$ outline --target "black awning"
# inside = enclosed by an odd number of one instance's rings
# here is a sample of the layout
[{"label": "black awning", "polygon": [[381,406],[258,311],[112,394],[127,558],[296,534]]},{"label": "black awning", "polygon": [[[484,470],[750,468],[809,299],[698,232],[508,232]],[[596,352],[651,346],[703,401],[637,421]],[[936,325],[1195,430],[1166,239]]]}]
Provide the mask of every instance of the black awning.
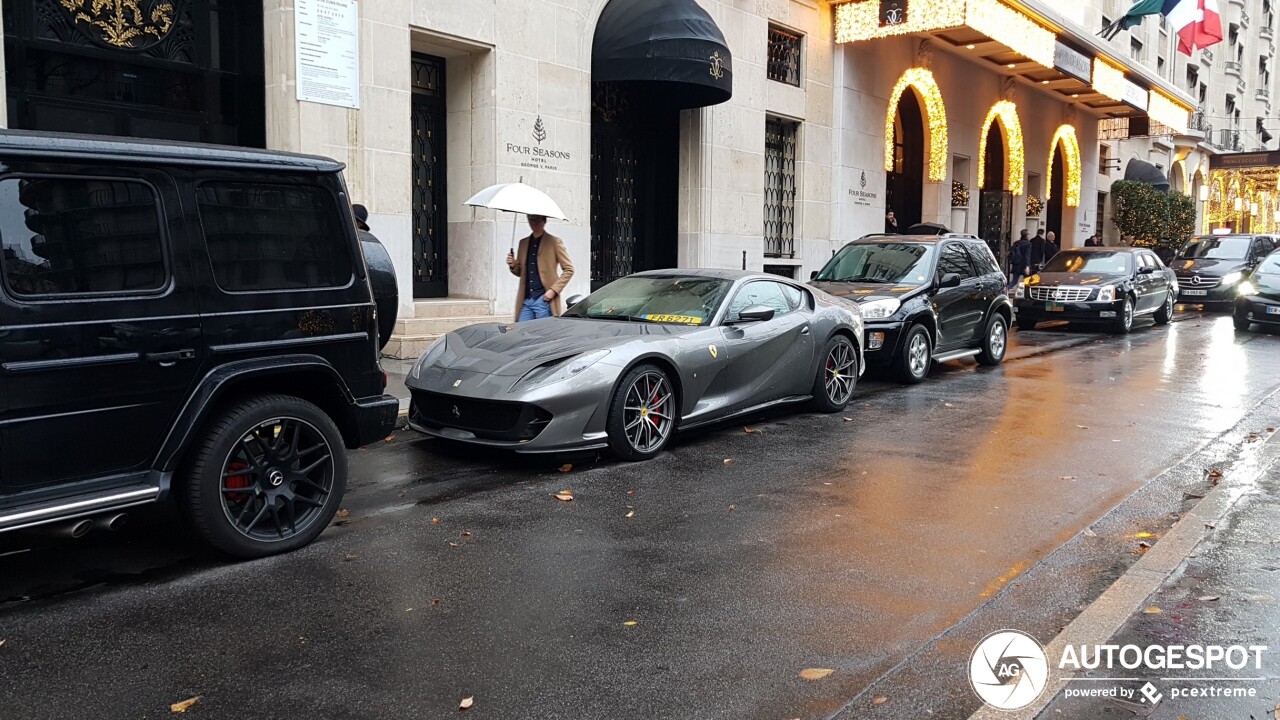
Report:
[{"label": "black awning", "polygon": [[616,82],[643,83],[652,89],[654,98],[682,108],[701,107],[726,102],[732,96],[732,58],[723,34],[714,21],[694,0],[611,0],[600,16],[593,40],[592,82]]},{"label": "black awning", "polygon": [[1152,186],[1159,190],[1166,191],[1170,190],[1170,182],[1161,170],[1151,163],[1134,158],[1130,160],[1126,168],[1124,180],[1141,182]]}]

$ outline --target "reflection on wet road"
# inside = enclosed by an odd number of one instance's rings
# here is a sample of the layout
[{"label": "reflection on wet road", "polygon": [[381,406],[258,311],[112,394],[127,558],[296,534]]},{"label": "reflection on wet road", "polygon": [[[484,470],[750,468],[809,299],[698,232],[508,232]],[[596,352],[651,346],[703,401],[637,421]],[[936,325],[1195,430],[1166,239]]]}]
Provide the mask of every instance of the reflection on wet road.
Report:
[{"label": "reflection on wet road", "polygon": [[[1021,345],[1080,344],[988,369],[949,364],[920,387],[904,388],[871,379],[843,416],[778,415],[751,422],[683,438],[658,460],[638,465],[575,458],[571,472],[557,473],[558,461],[512,459],[441,448],[432,441],[405,441],[356,453],[346,522],[293,555],[234,566],[158,539],[154,529],[79,545],[47,544],[0,558],[0,598],[38,598],[0,608],[1,705],[24,717],[47,717],[53,702],[102,718],[159,714],[174,701],[201,694],[200,711],[219,717],[440,717],[453,715],[461,697],[476,696],[476,711],[498,718],[778,718],[830,716],[903,659],[969,614],[1162,471],[1229,431],[1280,386],[1280,335],[1236,335],[1226,317],[1204,317],[1116,337],[1049,331],[1022,334]],[[825,681],[805,682],[797,673],[808,666],[836,670]],[[551,497],[563,487],[575,491],[572,504]],[[75,575],[89,566],[109,575]]]}]

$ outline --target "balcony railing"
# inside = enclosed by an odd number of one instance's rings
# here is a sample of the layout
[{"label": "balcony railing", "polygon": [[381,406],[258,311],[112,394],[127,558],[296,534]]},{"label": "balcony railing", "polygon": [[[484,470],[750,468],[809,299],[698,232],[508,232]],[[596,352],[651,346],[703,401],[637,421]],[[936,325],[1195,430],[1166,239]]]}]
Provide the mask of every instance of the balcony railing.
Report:
[{"label": "balcony railing", "polygon": [[1233,76],[1237,78],[1241,78],[1241,63],[1236,61],[1227,61],[1224,65],[1224,69],[1227,75]]},{"label": "balcony railing", "polygon": [[1271,22],[1268,22],[1260,28],[1260,37],[1264,40],[1270,41],[1274,40],[1274,29]]},{"label": "balcony railing", "polygon": [[1215,58],[1214,54],[1211,50],[1207,49],[1201,49],[1201,59],[1205,64],[1212,65]]},{"label": "balcony railing", "polygon": [[1249,27],[1250,21],[1250,17],[1247,12],[1242,10],[1240,14],[1240,23],[1242,28],[1246,28]]},{"label": "balcony railing", "polygon": [[1245,4],[1244,0],[1228,0],[1229,4],[1233,4],[1243,9]]},{"label": "balcony railing", "polygon": [[1256,91],[1256,99],[1260,101],[1266,102],[1270,102],[1270,94],[1269,90],[1264,87],[1260,88]]}]

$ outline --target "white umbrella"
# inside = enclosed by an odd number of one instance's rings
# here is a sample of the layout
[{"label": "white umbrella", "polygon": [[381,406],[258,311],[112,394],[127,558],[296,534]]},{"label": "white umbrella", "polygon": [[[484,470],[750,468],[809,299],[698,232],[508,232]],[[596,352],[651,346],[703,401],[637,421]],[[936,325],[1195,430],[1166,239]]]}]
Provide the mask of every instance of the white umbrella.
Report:
[{"label": "white umbrella", "polygon": [[[566,216],[554,200],[544,193],[521,182],[499,184],[488,187],[477,193],[464,204],[470,206],[480,207],[519,214],[532,215],[541,215],[564,220]],[[516,231],[516,220],[513,216],[512,248],[514,249],[514,242]]]}]

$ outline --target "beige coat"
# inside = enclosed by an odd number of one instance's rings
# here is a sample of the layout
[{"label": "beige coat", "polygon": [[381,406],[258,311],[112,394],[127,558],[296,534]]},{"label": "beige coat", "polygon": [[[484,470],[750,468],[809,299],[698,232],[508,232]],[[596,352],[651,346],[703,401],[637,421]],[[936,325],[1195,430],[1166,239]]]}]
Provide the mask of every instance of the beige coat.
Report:
[{"label": "beige coat", "polygon": [[[574,267],[563,241],[550,233],[544,233],[540,243],[537,261],[540,279],[544,287],[557,293],[551,302],[552,314],[558,316],[563,312],[563,306],[561,294],[574,275]],[[525,273],[527,265],[527,253],[531,235],[520,240],[516,256],[515,265],[508,269],[519,278],[515,310],[515,320],[519,318],[520,311],[524,301],[527,286]]]}]

